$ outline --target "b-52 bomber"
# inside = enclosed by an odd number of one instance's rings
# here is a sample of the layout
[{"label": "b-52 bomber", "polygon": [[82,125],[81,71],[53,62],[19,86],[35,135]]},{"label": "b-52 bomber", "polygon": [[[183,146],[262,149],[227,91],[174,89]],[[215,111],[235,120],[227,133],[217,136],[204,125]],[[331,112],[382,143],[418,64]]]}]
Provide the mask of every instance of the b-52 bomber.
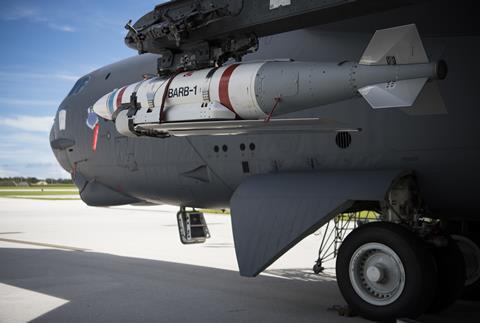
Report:
[{"label": "b-52 bomber", "polygon": [[[460,298],[480,298],[480,210],[478,202],[480,175],[480,118],[478,82],[480,49],[478,27],[472,16],[474,1],[356,0],[178,0],[161,4],[134,23],[128,22],[125,43],[140,54],[101,68],[80,78],[58,109],[50,137],[51,146],[61,166],[71,174],[84,202],[95,207],[142,203],[165,203],[181,206],[177,217],[181,241],[186,244],[204,242],[209,236],[206,220],[195,208],[229,208],[240,275],[254,278],[294,245],[339,215],[365,211],[374,212],[378,218],[355,223],[355,229],[343,240],[336,255],[336,274],[339,288],[350,308],[367,319],[383,321],[441,311]],[[322,271],[322,258],[315,262],[315,271]]]}]

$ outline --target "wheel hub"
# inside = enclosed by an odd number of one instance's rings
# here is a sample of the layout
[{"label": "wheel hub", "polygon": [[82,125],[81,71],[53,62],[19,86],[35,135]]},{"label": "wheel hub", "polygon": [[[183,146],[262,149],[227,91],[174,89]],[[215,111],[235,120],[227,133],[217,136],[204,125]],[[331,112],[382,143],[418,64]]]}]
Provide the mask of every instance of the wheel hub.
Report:
[{"label": "wheel hub", "polygon": [[365,301],[371,304],[382,306],[390,304],[400,297],[405,285],[405,273],[403,265],[399,257],[392,249],[385,245],[378,243],[368,243],[359,247],[354,253],[350,262],[350,279],[355,292]]},{"label": "wheel hub", "polygon": [[384,276],[384,271],[379,265],[375,265],[367,268],[366,275],[369,280],[373,282],[378,283],[383,280]]}]

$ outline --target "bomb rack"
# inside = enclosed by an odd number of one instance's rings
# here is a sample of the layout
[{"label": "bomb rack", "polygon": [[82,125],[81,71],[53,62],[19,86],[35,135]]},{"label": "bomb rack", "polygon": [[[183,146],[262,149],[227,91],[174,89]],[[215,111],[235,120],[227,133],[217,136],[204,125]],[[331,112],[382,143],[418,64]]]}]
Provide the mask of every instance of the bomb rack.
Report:
[{"label": "bomb rack", "polygon": [[126,45],[142,54],[147,52],[161,55],[158,61],[158,71],[160,75],[167,75],[179,70],[185,71],[220,66],[229,59],[240,61],[244,55],[258,50],[258,38],[279,33],[373,13],[411,4],[420,1],[410,0],[323,0],[319,1],[303,0],[264,0],[258,1],[236,0],[177,0],[158,5],[134,24],[129,23],[125,26],[129,31],[125,38]]}]

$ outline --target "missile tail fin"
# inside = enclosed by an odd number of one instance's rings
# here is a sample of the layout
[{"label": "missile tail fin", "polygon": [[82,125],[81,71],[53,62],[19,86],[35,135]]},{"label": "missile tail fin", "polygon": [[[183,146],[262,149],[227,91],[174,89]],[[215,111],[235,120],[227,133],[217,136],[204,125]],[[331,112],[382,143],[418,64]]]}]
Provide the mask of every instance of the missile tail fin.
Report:
[{"label": "missile tail fin", "polygon": [[405,64],[428,63],[429,61],[415,24],[411,24],[376,31],[364,52],[360,60],[359,64],[368,65],[386,65]]},{"label": "missile tail fin", "polygon": [[404,80],[377,84],[360,88],[358,91],[374,109],[386,108],[409,107],[413,105],[420,92],[423,88],[428,78],[418,78],[416,79]]},{"label": "missile tail fin", "polygon": [[436,115],[447,114],[448,112],[446,105],[442,97],[437,81],[432,81],[426,83],[423,89],[414,103],[412,107],[403,109],[401,109],[405,114],[413,116],[430,115]]},{"label": "missile tail fin", "polygon": [[[360,60],[359,64],[364,65],[394,65],[419,64],[430,63],[415,24],[411,24],[376,31],[364,52]],[[428,79],[428,77],[421,77],[412,79],[400,80],[393,80],[389,82],[366,86],[358,90],[359,92],[374,109],[381,108],[387,108],[408,107],[412,106],[419,95]]]}]

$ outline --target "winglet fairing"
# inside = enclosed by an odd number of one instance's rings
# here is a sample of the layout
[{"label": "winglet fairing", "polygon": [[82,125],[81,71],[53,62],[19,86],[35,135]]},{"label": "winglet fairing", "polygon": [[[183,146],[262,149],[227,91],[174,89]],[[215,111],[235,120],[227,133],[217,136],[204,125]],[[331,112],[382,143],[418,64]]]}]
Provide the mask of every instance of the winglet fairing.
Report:
[{"label": "winglet fairing", "polygon": [[[382,200],[393,182],[404,172],[400,171],[354,171],[350,172],[320,172],[312,174],[291,173],[287,174],[270,174],[251,177],[242,183],[235,192],[231,199],[232,223],[237,258],[241,275],[250,277],[257,275],[306,236],[312,233],[336,215],[346,211],[353,205],[353,201],[375,201]],[[269,212],[262,213],[262,209]]]}]

